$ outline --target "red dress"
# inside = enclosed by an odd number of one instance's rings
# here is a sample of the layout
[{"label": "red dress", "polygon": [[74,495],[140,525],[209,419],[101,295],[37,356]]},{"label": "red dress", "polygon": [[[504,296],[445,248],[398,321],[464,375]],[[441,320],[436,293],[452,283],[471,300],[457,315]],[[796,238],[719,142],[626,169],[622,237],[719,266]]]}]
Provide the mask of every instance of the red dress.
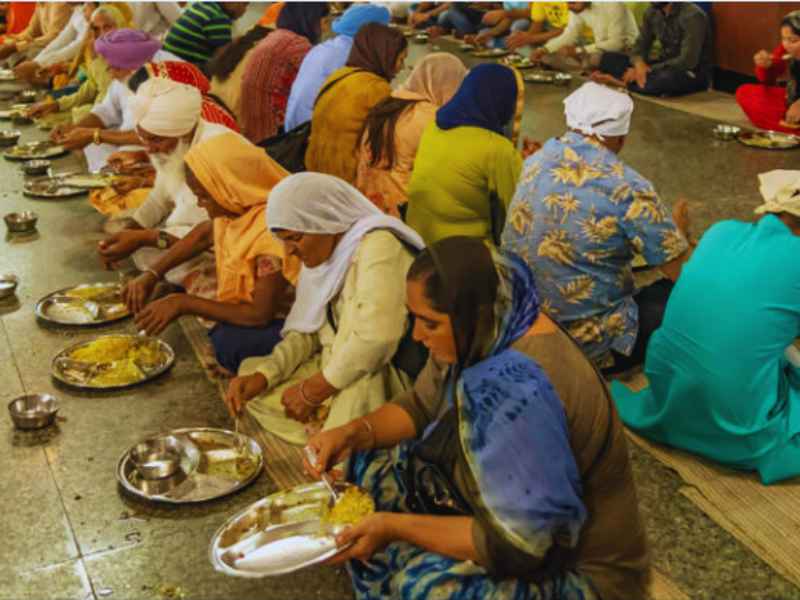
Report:
[{"label": "red dress", "polygon": [[778,78],[787,73],[788,63],[782,57],[788,53],[781,44],[772,52],[772,66],[768,69],[756,67],[755,73],[760,83],[756,84],[746,84],[739,87],[736,93],[737,102],[753,124],[762,129],[780,131],[790,133],[800,134],[800,128],[788,128],[779,124],[785,117],[787,109],[787,97],[786,88],[776,85]]}]

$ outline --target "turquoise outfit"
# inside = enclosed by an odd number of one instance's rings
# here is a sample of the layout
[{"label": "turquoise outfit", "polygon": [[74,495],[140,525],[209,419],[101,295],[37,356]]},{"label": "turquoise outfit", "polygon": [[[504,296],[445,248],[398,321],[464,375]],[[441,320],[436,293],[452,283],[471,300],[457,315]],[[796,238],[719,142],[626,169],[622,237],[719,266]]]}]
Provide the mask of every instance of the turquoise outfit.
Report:
[{"label": "turquoise outfit", "polygon": [[777,217],[768,214],[755,224],[724,220],[708,230],[683,270],[670,296],[662,326],[654,333],[648,346],[645,369],[651,387],[635,394],[617,381],[612,386],[612,394],[624,423],[649,439],[701,455],[737,469],[757,471],[765,485],[800,475],[800,370],[785,360],[784,351],[800,334],[800,240]]}]

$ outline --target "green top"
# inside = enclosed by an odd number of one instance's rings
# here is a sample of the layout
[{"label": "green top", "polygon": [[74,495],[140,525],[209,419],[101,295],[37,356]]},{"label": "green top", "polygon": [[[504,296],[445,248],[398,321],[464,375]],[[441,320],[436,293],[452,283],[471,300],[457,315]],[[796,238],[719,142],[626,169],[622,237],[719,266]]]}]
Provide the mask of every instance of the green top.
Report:
[{"label": "green top", "polygon": [[[447,130],[441,129],[432,122],[423,133],[408,190],[407,223],[419,233],[428,245],[444,238],[459,235],[492,239],[492,217],[490,211],[490,195],[495,193],[505,211],[511,202],[522,167],[522,158],[509,139],[483,128],[462,126]],[[498,226],[502,227],[504,215],[497,215]]]}]

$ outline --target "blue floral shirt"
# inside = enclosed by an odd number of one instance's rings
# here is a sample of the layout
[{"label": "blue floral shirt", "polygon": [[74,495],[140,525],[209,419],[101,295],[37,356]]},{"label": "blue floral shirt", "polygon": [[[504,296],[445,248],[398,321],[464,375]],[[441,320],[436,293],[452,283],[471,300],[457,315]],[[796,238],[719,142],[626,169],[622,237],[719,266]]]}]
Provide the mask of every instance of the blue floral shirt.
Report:
[{"label": "blue floral shirt", "polygon": [[575,132],[569,132],[560,138],[553,138],[527,160],[510,207],[503,237],[503,247],[520,255],[532,267],[544,310],[566,328],[595,362],[603,367],[612,365],[611,350],[627,355],[632,352],[638,332],[638,309],[633,297],[635,290],[632,267],[633,255],[640,254],[650,266],[662,265],[680,256],[687,248],[687,243],[651,184],[598,142]]}]

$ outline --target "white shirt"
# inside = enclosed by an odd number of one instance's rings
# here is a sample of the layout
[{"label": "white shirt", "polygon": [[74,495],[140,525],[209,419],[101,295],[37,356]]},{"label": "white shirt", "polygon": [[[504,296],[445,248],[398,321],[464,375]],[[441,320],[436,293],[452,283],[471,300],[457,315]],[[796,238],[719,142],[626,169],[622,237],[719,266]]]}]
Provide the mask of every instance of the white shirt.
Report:
[{"label": "white shirt", "polygon": [[40,52],[33,60],[41,67],[46,68],[64,62],[72,60],[80,50],[88,30],[89,25],[84,16],[84,7],[81,3],[74,10],[72,15],[65,28],[46,46]]},{"label": "white shirt", "polygon": [[181,15],[182,9],[177,2],[131,2],[130,4],[133,14],[133,20],[135,28],[146,32],[157,38],[161,39],[169,29]]},{"label": "white shirt", "polygon": [[634,16],[625,4],[620,2],[593,2],[580,13],[570,11],[568,23],[561,35],[548,41],[544,47],[549,53],[553,53],[564,47],[578,45],[581,32],[587,27],[592,30],[594,37],[594,42],[583,46],[584,51],[588,53],[605,52],[621,52],[633,47],[639,32]]},{"label": "white shirt", "polygon": [[[147,199],[133,214],[133,219],[144,228],[153,228],[157,226],[171,234],[177,237],[183,237],[196,225],[209,219],[207,212],[198,206],[196,197],[184,182],[172,198],[168,197],[163,187],[157,181]],[[191,143],[192,147],[213,137],[233,131],[223,125],[207,122],[200,119]]]}]

